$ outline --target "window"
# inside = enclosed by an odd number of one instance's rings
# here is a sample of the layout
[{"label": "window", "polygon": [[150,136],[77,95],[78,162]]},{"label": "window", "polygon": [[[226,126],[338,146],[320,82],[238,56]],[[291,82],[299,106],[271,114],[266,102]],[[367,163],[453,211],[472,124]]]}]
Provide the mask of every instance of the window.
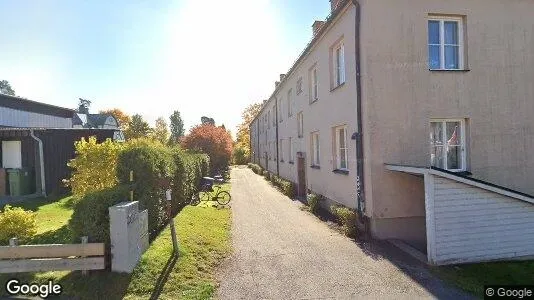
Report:
[{"label": "window", "polygon": [[318,68],[314,67],[310,70],[310,74],[311,82],[310,80],[311,86],[310,85],[311,90],[310,97],[311,97],[310,102],[314,102],[318,100],[318,76],[317,69]]},{"label": "window", "polygon": [[283,103],[282,99],[278,99],[278,105],[277,103],[278,109],[278,114],[279,122],[282,122],[283,120],[283,106],[282,108]]},{"label": "window", "polygon": [[276,111],[274,106],[273,105],[272,112],[273,112],[272,121],[273,129],[276,125],[276,118],[275,113]]},{"label": "window", "polygon": [[429,58],[428,62],[430,70],[458,70],[463,68],[463,35],[462,18],[456,17],[431,17],[428,21],[428,48]]},{"label": "window", "polygon": [[298,96],[301,92],[302,94],[302,77],[299,77],[299,78],[296,85],[296,93]]},{"label": "window", "polygon": [[298,136],[300,138],[304,137],[303,136],[303,114],[304,113],[300,112],[297,114]]},{"label": "window", "polygon": [[311,134],[311,158],[312,166],[319,166],[320,164],[320,158],[319,160],[320,155],[319,136],[319,132],[315,132]]},{"label": "window", "polygon": [[293,163],[294,161],[293,150],[292,139],[290,136],[288,139],[288,155],[289,163]]},{"label": "window", "polygon": [[284,162],[284,149],[283,144],[284,146],[284,140],[282,139],[280,139],[279,144],[279,149],[280,161],[283,162]]},{"label": "window", "polygon": [[267,122],[267,126],[268,130],[270,128],[271,116],[271,112],[269,109],[268,113]]},{"label": "window", "polygon": [[292,105],[292,90],[291,88],[288,92],[287,97],[287,105],[288,117],[292,116]]},{"label": "window", "polygon": [[333,48],[333,63],[334,71],[333,69],[334,79],[334,88],[339,86],[345,83],[345,71],[344,50],[344,46],[343,41]]},{"label": "window", "polygon": [[334,157],[335,165],[337,170],[348,170],[347,149],[347,145],[346,126],[342,126],[334,128],[334,136],[333,141],[335,150],[334,153]]},{"label": "window", "polygon": [[432,120],[430,124],[431,162],[431,166],[452,171],[466,171],[465,143],[465,120]]}]

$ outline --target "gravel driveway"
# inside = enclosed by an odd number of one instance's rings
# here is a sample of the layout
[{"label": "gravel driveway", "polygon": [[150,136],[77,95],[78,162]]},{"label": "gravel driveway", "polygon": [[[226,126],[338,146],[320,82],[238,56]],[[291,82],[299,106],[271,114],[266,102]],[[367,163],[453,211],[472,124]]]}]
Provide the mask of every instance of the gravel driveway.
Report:
[{"label": "gravel driveway", "polygon": [[232,235],[234,251],[233,255],[222,264],[219,279],[221,283],[218,292],[219,299],[345,299],[364,298],[397,299],[430,298],[459,299],[466,298],[465,294],[447,285],[432,275],[424,266],[385,243],[371,243],[359,244],[332,230],[327,225],[310,214],[298,208],[303,204],[290,200],[268,184],[263,178],[255,174],[249,169],[240,167],[231,170],[233,223]]}]

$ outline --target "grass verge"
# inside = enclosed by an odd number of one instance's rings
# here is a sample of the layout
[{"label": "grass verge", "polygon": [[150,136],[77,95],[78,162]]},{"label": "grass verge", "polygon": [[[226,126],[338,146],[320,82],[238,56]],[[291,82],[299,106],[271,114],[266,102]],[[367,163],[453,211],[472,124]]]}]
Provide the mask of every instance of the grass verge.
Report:
[{"label": "grass verge", "polygon": [[[0,297],[6,295],[5,282],[13,277],[27,283],[44,283],[50,279],[63,286],[63,296],[81,299],[148,299],[152,298],[165,299],[208,299],[213,297],[217,286],[216,269],[222,259],[230,253],[231,249],[230,239],[231,211],[225,207],[212,207],[208,205],[193,207],[187,206],[175,217],[179,246],[179,255],[177,259],[172,256],[172,242],[168,225],[158,236],[143,255],[140,262],[132,274],[121,274],[104,271],[94,271],[85,276],[78,272],[54,272],[32,273],[4,274],[0,275]],[[58,221],[55,228],[50,231],[57,231],[67,227]],[[59,207],[44,209],[40,212],[57,211]],[[230,190],[230,185],[224,185],[222,190]],[[39,213],[41,207],[35,211]]]},{"label": "grass verge", "polygon": [[531,285],[534,277],[534,261],[523,261],[519,262],[499,262],[483,263],[453,266],[435,267],[431,269],[442,278],[464,290],[483,298],[484,296],[484,285]]}]

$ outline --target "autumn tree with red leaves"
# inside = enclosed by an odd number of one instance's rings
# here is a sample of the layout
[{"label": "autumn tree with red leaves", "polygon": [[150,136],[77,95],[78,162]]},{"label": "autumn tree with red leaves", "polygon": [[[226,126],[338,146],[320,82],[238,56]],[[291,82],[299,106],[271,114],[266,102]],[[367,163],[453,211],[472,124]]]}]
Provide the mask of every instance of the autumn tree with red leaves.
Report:
[{"label": "autumn tree with red leaves", "polygon": [[197,151],[201,151],[207,154],[210,158],[210,164],[212,173],[222,170],[229,166],[233,149],[233,142],[230,133],[224,128],[215,126],[209,123],[198,125],[192,128],[189,134],[184,137],[181,144],[184,148]]}]

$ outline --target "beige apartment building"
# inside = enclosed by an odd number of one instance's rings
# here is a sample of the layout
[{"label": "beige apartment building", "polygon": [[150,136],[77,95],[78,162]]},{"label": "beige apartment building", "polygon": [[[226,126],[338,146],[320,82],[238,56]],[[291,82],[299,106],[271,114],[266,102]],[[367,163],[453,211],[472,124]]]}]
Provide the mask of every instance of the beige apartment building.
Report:
[{"label": "beige apartment building", "polygon": [[310,191],[326,196],[328,200],[357,210],[373,236],[380,239],[400,239],[425,252],[430,263],[436,264],[529,257],[534,255],[534,197],[534,124],[534,1],[516,0],[332,0],[332,14],[324,21],[313,23],[313,38],[288,72],[280,77],[272,94],[251,124],[251,144],[254,162],[274,173],[295,183],[301,197]]}]

